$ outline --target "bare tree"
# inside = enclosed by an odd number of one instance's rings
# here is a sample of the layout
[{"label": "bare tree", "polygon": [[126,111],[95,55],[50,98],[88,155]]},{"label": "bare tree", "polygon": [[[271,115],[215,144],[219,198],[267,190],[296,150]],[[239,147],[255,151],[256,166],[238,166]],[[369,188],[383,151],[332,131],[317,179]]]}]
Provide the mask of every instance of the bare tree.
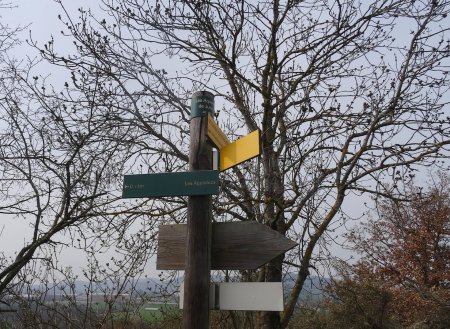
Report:
[{"label": "bare tree", "polygon": [[[7,51],[20,41],[15,38],[16,31],[0,24],[0,50],[1,62],[0,96],[2,100],[0,108],[0,214],[10,216],[29,225],[31,230],[24,232],[24,245],[13,253],[0,251],[0,303],[17,302],[21,305],[21,326],[35,327],[36,323],[47,324],[57,320],[59,324],[73,321],[72,327],[86,328],[113,320],[111,314],[123,293],[139,294],[139,298],[127,301],[127,313],[136,301],[147,302],[147,297],[133,289],[155,247],[155,222],[147,221],[146,213],[158,215],[160,220],[177,218],[178,213],[173,205],[168,206],[152,200],[121,201],[122,174],[136,161],[135,155],[142,147],[142,130],[127,123],[127,117],[117,118],[117,109],[128,105],[116,99],[113,106],[99,98],[104,96],[110,82],[100,77],[95,81],[72,74],[72,85],[64,84],[54,87],[49,82],[48,67],[42,61],[10,58]],[[81,275],[74,275],[70,268],[64,268],[58,260],[62,249],[66,247],[80,249],[85,253],[88,267]],[[48,304],[48,296],[57,284],[68,289],[56,289],[59,294],[64,293],[66,307],[57,308],[54,303]],[[93,293],[104,295],[108,308],[101,318],[92,308]],[[78,301],[74,287],[77,279],[87,281],[84,301]],[[184,206],[184,200],[180,198],[175,204]],[[105,261],[104,253],[109,253],[110,260]]]},{"label": "bare tree", "polygon": [[[144,266],[155,249],[155,222],[146,222],[145,212],[160,214],[161,221],[166,216],[165,205],[160,206],[153,201],[141,200],[123,202],[120,198],[123,172],[127,170],[127,161],[133,162],[135,131],[130,125],[122,125],[110,119],[113,115],[106,105],[100,107],[89,99],[96,97],[95,89],[62,88],[59,92],[49,85],[41,75],[32,75],[40,63],[30,63],[26,65],[11,61],[4,71],[8,77],[2,80],[2,96],[0,127],[0,214],[11,216],[30,225],[30,237],[24,232],[24,246],[11,256],[1,253],[0,264],[0,301],[7,295],[16,297],[12,300],[21,304],[21,325],[33,327],[37,323],[48,323],[57,317],[60,321],[75,321],[71,326],[85,328],[112,321],[111,313],[123,293],[130,292],[130,285],[142,276]],[[63,248],[75,248],[83,251],[89,264],[81,276],[73,277],[70,269],[64,269],[58,260]],[[63,292],[71,298],[66,300],[66,315],[53,304],[47,305],[50,287],[59,284],[69,287]],[[100,317],[93,309],[93,294],[103,294],[109,309]],[[83,302],[78,301],[73,290],[75,280],[88,281]],[[110,260],[104,261],[106,252],[110,254]],[[22,296],[34,296],[30,301]],[[140,297],[132,300],[147,301]],[[42,311],[47,310],[44,317]]]},{"label": "bare tree", "polygon": [[[369,3],[357,0],[252,2],[248,1],[172,1],[168,3],[139,0],[103,0],[101,14],[80,9],[78,20],[66,11],[61,19],[66,26],[62,34],[74,41],[77,50],[69,55],[58,52],[52,41],[45,45],[35,44],[49,62],[68,68],[73,74],[69,85],[96,92],[89,104],[108,108],[117,125],[138,131],[132,143],[145,171],[174,171],[186,167],[186,143],[188,116],[187,100],[195,89],[209,89],[223,105],[219,117],[230,137],[257,129],[261,130],[262,155],[260,159],[222,174],[222,195],[214,204],[217,220],[244,220],[261,222],[296,240],[300,246],[290,254],[276,258],[257,272],[246,277],[262,281],[281,281],[284,271],[297,271],[296,282],[288,297],[284,313],[260,312],[257,328],[287,328],[306,279],[321,261],[320,250],[326,250],[332,243],[333,229],[339,224],[343,201],[349,196],[365,193],[388,194],[386,180],[410,180],[419,166],[441,165],[448,156],[450,121],[443,110],[448,104],[448,71],[450,44],[446,36],[449,28],[446,18],[450,9],[449,1],[424,0],[411,2],[386,0]],[[179,212],[185,205],[182,198],[166,202],[166,213]]]}]

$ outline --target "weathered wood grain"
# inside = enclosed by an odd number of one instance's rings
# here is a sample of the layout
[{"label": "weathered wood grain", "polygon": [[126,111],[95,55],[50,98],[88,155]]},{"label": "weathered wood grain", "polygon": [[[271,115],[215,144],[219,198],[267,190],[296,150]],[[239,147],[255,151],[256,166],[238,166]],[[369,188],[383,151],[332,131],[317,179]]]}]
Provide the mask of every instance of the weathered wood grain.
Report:
[{"label": "weathered wood grain", "polygon": [[[187,238],[183,250],[186,250],[185,259],[185,282],[184,299],[186,302],[186,306],[183,310],[183,329],[207,329],[209,326],[209,297],[211,244],[212,200],[211,196],[207,195],[188,196],[187,217]],[[191,117],[190,126],[189,167],[190,171],[208,170],[212,170],[213,163],[212,154],[212,146],[209,142],[207,136],[208,121],[206,116],[203,114],[200,116]],[[214,105],[214,97],[210,92],[202,91],[194,94],[192,103],[199,107],[192,109],[194,113],[198,113],[200,109],[210,111],[213,115]]]},{"label": "weathered wood grain", "polygon": [[[277,232],[264,225],[254,222],[233,222],[229,223],[213,223],[212,228],[212,242],[211,269],[218,270],[233,270],[255,269],[263,265],[282,253],[287,251],[294,247],[296,243]],[[187,227],[183,224],[177,224],[175,225],[164,225],[160,226],[159,231],[157,261],[157,270],[163,270],[171,269],[180,270],[185,269],[185,256]]]}]

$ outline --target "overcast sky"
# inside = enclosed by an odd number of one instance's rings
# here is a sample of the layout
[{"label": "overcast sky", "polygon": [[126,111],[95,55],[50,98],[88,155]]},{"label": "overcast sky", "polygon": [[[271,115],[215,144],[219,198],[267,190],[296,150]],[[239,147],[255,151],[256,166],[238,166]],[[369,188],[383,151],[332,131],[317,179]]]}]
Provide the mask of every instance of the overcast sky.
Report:
[{"label": "overcast sky", "polygon": [[[61,29],[58,25],[57,15],[62,12],[59,6],[54,0],[10,0],[14,7],[11,9],[1,9],[1,14],[2,20],[8,22],[11,26],[15,26],[19,25],[24,26],[30,25],[33,34],[37,37],[45,37],[60,31]],[[85,0],[67,1],[63,1],[63,2],[67,8],[71,11],[81,6],[88,7],[98,7],[99,0]],[[9,1],[7,0],[3,0],[3,4]]]},{"label": "overcast sky", "polygon": [[[10,0],[15,8],[0,9],[0,15],[3,24],[7,24],[12,28],[19,26],[27,28],[18,36],[22,41],[22,45],[13,49],[10,55],[19,59],[25,56],[36,57],[32,49],[26,45],[24,41],[30,37],[39,44],[42,44],[49,40],[52,35],[57,40],[62,29],[62,25],[58,18],[58,14],[62,13],[60,6],[53,0]],[[24,219],[1,215],[0,218],[0,250],[11,256],[21,248],[24,244],[32,235],[32,231],[28,221]],[[72,265],[76,273],[80,273],[80,267],[85,264],[83,252],[73,249],[63,251],[58,259],[65,266]],[[100,1],[96,0],[65,0],[63,2],[69,12],[73,13],[77,18],[77,9],[80,7],[98,9]],[[147,267],[151,275],[156,273],[155,266],[151,264]],[[3,3],[9,2],[4,0]]]},{"label": "overcast sky", "polygon": [[[41,45],[50,39],[52,35],[57,41],[63,26],[57,16],[63,12],[58,4],[53,0],[11,0],[16,7],[11,9],[0,9],[0,13],[3,23],[7,23],[11,27],[18,26],[27,27],[19,37],[23,40],[28,39],[30,34],[34,41]],[[6,251],[10,256],[15,251],[22,247],[25,240],[31,236],[31,231],[26,221],[15,218],[2,217],[0,223],[0,233],[4,232],[0,237],[0,250]],[[100,4],[100,0],[65,0],[66,9],[77,18],[77,8],[81,7],[98,10]],[[83,257],[80,251],[73,251],[65,251],[61,257],[60,261],[65,264],[72,265],[75,269],[84,264]],[[33,57],[36,55],[25,44],[17,48],[13,55],[19,57],[26,55]],[[149,274],[153,275],[157,272],[155,271],[154,258],[147,267]],[[356,211],[362,214],[362,206]],[[338,252],[342,255],[346,252]]]}]

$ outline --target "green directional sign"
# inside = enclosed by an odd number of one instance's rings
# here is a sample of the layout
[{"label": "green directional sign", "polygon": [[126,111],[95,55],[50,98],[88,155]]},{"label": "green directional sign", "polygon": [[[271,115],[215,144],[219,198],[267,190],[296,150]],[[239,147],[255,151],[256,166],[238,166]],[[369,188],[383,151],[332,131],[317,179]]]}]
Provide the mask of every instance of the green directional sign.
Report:
[{"label": "green directional sign", "polygon": [[218,170],[206,170],[204,171],[181,172],[173,173],[139,174],[135,175],[125,175],[124,180],[122,198],[160,197],[171,196],[181,196],[204,195],[218,194],[219,186]]}]

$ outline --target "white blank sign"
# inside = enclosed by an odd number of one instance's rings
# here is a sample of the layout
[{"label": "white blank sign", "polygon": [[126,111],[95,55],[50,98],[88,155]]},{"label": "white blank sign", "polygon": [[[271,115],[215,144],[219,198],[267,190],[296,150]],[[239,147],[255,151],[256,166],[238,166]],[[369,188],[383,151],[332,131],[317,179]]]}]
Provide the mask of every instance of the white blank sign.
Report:
[{"label": "white blank sign", "polygon": [[[257,311],[283,311],[284,308],[282,282],[225,282],[213,284],[210,291],[210,304],[212,308],[223,310],[239,310],[248,311],[252,310]],[[180,290],[180,308],[183,307],[183,289]]]}]

